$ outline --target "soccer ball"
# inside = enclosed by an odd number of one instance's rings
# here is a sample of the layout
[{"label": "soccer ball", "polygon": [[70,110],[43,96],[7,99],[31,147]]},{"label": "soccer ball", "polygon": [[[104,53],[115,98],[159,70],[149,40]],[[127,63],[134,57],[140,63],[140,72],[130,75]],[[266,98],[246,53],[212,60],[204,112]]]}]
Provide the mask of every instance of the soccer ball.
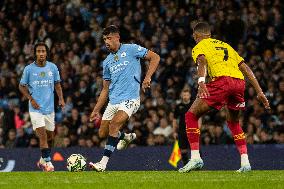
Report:
[{"label": "soccer ball", "polygon": [[81,154],[72,154],[67,160],[67,169],[72,172],[77,172],[84,171],[86,167],[87,163],[86,160],[85,156],[84,158]]}]

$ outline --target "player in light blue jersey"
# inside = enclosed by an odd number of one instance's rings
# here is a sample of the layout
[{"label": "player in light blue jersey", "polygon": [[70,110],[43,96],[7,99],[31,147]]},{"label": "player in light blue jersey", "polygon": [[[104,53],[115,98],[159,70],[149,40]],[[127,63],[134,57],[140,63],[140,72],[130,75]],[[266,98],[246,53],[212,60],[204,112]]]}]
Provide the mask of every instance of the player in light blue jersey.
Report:
[{"label": "player in light blue jersey", "polygon": [[103,62],[103,87],[98,100],[90,117],[90,122],[101,117],[100,112],[109,97],[109,102],[105,111],[102,117],[101,125],[99,131],[99,136],[102,138],[107,137],[107,141],[101,161],[97,163],[89,163],[90,167],[95,170],[100,172],[105,170],[109,159],[116,146],[118,150],[125,148],[130,142],[136,138],[135,133],[126,134],[120,131],[124,124],[130,117],[133,114],[137,111],[140,105],[141,70],[140,59],[144,59],[149,61],[149,68],[142,83],[142,87],[143,91],[150,87],[151,77],[157,68],[160,58],[157,54],[150,50],[135,44],[124,44],[120,43],[120,37],[118,28],[114,24],[104,29],[103,34],[103,39],[107,48],[110,52],[110,53]]},{"label": "player in light blue jersey", "polygon": [[24,96],[29,100],[29,111],[32,124],[35,131],[40,140],[41,157],[37,165],[44,171],[54,171],[54,167],[51,162],[51,149],[53,141],[54,135],[55,123],[54,119],[55,115],[54,110],[54,88],[59,98],[59,105],[64,109],[65,103],[63,97],[62,89],[60,83],[60,77],[59,72],[57,67],[54,63],[47,61],[47,57],[49,52],[48,48],[46,44],[40,42],[35,45],[34,50],[36,61],[32,63],[25,67],[21,80],[20,79],[19,89]]}]

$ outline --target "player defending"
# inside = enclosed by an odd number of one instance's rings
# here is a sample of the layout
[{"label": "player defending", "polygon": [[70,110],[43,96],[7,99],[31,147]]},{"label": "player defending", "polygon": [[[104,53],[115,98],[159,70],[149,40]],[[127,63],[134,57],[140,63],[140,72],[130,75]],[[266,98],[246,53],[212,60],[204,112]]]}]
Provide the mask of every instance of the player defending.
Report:
[{"label": "player defending", "polygon": [[49,51],[46,44],[40,42],[35,45],[34,49],[35,57],[36,61],[26,66],[19,84],[19,89],[24,96],[29,100],[29,112],[33,128],[39,138],[40,144],[41,154],[41,158],[37,164],[39,168],[43,169],[43,171],[54,171],[54,167],[51,162],[51,149],[53,142],[55,125],[54,100],[54,87],[59,98],[59,105],[64,109],[65,103],[63,97],[62,89],[60,83],[60,77],[59,72],[57,67],[54,63],[47,61]]},{"label": "player defending", "polygon": [[[200,131],[198,128],[198,119],[212,108],[219,110],[224,106],[226,106],[227,112],[227,124],[232,134],[241,157],[241,167],[237,172],[246,172],[251,170],[250,163],[248,157],[245,135],[239,123],[239,118],[240,110],[245,108],[244,92],[245,88],[245,84],[244,75],[253,86],[256,91],[258,99],[262,102],[266,109],[270,109],[269,103],[250,68],[246,65],[243,58],[239,56],[237,52],[228,44],[219,40],[210,38],[211,36],[210,26],[204,22],[200,22],[193,28],[193,37],[197,44],[192,51],[192,56],[198,67],[198,82],[199,86],[198,91],[198,98],[196,98],[186,115],[186,125],[187,135],[191,148],[191,160],[178,172],[187,172],[194,170],[201,169],[203,166],[203,161],[200,157],[199,148],[199,143]],[[205,79],[207,72],[210,78],[209,82],[205,84]]]},{"label": "player defending", "polygon": [[126,134],[120,131],[124,124],[130,117],[133,114],[137,111],[140,105],[140,98],[141,70],[140,59],[142,58],[149,61],[149,68],[143,81],[142,86],[143,91],[150,86],[151,78],[157,67],[160,59],[159,55],[145,48],[135,44],[124,44],[120,43],[120,37],[118,28],[114,24],[104,29],[103,34],[103,39],[107,48],[110,52],[110,53],[103,62],[103,87],[98,100],[90,116],[90,121],[100,118],[100,112],[109,97],[109,102],[105,111],[102,117],[101,125],[99,131],[99,136],[102,138],[107,137],[107,141],[101,161],[97,163],[90,162],[89,166],[93,169],[100,172],[105,170],[109,159],[115,148],[117,145],[117,149],[124,149],[130,142],[136,138],[135,133]]}]

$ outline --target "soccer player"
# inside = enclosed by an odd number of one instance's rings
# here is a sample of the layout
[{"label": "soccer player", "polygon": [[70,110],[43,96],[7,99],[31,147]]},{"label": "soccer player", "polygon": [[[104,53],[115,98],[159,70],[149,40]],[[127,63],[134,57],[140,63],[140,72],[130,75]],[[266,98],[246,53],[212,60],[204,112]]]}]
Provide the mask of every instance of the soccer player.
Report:
[{"label": "soccer player", "polygon": [[185,114],[188,110],[192,104],[190,90],[186,88],[187,89],[183,89],[180,96],[181,96],[181,103],[179,103],[176,107],[174,112],[173,127],[174,132],[173,135],[175,140],[178,140],[179,147],[181,151],[181,158],[184,165],[186,165],[187,164],[189,160],[188,155],[189,144],[187,139],[186,130],[185,118]]},{"label": "soccer player", "polygon": [[60,77],[59,72],[57,67],[54,63],[47,61],[47,59],[49,52],[48,46],[44,43],[40,42],[34,46],[35,59],[37,59],[32,63],[26,66],[19,84],[19,89],[24,96],[29,100],[29,112],[33,128],[39,138],[41,153],[41,157],[37,164],[39,168],[40,168],[47,172],[54,171],[54,167],[51,162],[51,149],[53,141],[54,135],[55,126],[54,99],[54,87],[59,98],[59,104],[63,109],[65,105],[62,90],[60,83]]},{"label": "soccer player", "polygon": [[90,116],[90,121],[100,118],[100,112],[106,101],[109,96],[109,102],[103,115],[99,132],[99,137],[107,137],[107,141],[104,149],[103,156],[100,162],[96,163],[89,162],[89,167],[99,172],[105,171],[109,159],[115,148],[122,149],[126,147],[136,137],[135,133],[126,134],[120,131],[124,124],[130,117],[133,114],[137,111],[140,105],[140,98],[141,70],[140,59],[145,59],[149,61],[149,67],[145,77],[142,83],[142,87],[143,91],[150,87],[151,77],[157,68],[160,58],[157,54],[147,49],[136,44],[122,44],[120,41],[120,36],[118,28],[113,25],[111,25],[103,30],[103,39],[107,48],[110,52],[110,53],[103,62],[103,88],[96,104]]},{"label": "soccer player", "polygon": [[[225,105],[227,112],[227,124],[233,136],[236,145],[241,157],[241,166],[238,172],[246,172],[251,170],[251,168],[247,152],[247,148],[245,139],[245,135],[240,125],[239,120],[240,111],[245,108],[244,92],[245,88],[245,84],[244,75],[253,86],[257,93],[257,97],[262,103],[266,109],[270,109],[269,103],[253,73],[249,67],[245,63],[243,58],[239,56],[237,52],[228,44],[219,40],[211,38],[210,26],[205,22],[201,22],[196,24],[193,30],[193,37],[197,44],[192,51],[192,56],[195,63],[197,63],[198,73],[198,86],[198,98],[196,98],[189,110],[185,116],[188,141],[190,143],[191,151],[191,159],[183,168],[179,169],[179,172],[187,172],[194,170],[201,169],[204,165],[203,161],[200,157],[199,148],[199,143],[200,131],[198,128],[198,119],[212,108],[219,110]],[[205,82],[206,73],[209,77],[209,83]]]}]

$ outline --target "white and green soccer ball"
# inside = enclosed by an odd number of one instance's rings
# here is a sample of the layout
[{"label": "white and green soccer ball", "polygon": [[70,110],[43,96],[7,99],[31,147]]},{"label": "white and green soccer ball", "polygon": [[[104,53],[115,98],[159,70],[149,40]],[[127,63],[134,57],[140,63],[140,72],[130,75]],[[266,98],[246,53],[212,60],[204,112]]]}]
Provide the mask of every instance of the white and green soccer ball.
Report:
[{"label": "white and green soccer ball", "polygon": [[86,160],[85,156],[84,158],[81,154],[72,154],[67,160],[67,169],[72,172],[77,172],[84,171],[86,167],[87,163]]}]

